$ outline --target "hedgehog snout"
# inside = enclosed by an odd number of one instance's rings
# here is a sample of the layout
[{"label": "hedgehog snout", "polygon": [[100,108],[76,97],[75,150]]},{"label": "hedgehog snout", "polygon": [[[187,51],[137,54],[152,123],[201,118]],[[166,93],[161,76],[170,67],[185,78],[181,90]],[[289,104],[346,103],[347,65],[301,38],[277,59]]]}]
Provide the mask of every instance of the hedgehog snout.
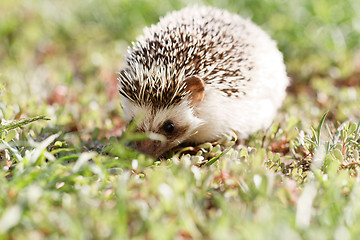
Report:
[{"label": "hedgehog snout", "polygon": [[137,150],[143,153],[156,157],[161,156],[159,155],[163,153],[164,145],[165,144],[158,140],[147,139],[145,140],[137,141],[133,142],[133,147]]}]

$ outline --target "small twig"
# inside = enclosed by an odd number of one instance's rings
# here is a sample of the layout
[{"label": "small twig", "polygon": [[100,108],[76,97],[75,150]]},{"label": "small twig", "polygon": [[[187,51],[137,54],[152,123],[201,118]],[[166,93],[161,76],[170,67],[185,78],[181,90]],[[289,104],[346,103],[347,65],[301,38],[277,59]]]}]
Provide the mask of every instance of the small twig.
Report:
[{"label": "small twig", "polygon": [[340,167],[345,168],[352,166],[360,165],[360,162],[350,162],[352,163],[342,164],[341,163]]}]

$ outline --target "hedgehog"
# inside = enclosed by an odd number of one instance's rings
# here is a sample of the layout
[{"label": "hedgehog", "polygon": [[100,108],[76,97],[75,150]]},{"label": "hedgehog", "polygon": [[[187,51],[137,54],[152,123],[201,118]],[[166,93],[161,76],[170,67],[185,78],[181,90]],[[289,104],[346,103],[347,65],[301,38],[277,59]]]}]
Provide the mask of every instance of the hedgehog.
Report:
[{"label": "hedgehog", "polygon": [[128,49],[125,59],[124,68],[120,69],[118,77],[119,89],[125,122],[128,123],[137,118],[137,132],[152,133],[163,135],[165,139],[148,139],[134,143],[135,149],[158,158],[167,151],[183,143],[196,144],[215,141],[234,132],[239,139],[245,139],[254,132],[269,127],[273,120],[286,95],[286,88],[289,81],[281,52],[277,49],[277,44],[258,26],[252,22],[226,10],[205,6],[193,6],[169,13],[156,24],[144,29],[143,33]]}]

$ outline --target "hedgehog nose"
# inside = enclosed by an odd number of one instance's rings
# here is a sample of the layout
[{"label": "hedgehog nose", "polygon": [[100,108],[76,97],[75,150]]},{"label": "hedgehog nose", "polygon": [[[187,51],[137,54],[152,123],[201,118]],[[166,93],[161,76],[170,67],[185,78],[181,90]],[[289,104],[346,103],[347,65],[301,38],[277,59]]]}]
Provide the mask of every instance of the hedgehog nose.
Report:
[{"label": "hedgehog nose", "polygon": [[159,151],[161,148],[162,142],[157,140],[148,140],[150,139],[145,140],[132,142],[133,148],[143,153],[156,157],[158,157],[161,152]]}]

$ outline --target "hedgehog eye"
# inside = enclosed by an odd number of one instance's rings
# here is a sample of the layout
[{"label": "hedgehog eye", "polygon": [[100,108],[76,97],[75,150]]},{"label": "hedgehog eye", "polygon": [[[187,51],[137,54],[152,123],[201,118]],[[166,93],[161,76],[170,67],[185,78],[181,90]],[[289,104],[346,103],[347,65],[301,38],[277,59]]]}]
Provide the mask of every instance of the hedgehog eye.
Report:
[{"label": "hedgehog eye", "polygon": [[174,132],[175,125],[174,124],[172,121],[166,121],[163,125],[162,127],[164,131],[168,134],[170,134]]}]

